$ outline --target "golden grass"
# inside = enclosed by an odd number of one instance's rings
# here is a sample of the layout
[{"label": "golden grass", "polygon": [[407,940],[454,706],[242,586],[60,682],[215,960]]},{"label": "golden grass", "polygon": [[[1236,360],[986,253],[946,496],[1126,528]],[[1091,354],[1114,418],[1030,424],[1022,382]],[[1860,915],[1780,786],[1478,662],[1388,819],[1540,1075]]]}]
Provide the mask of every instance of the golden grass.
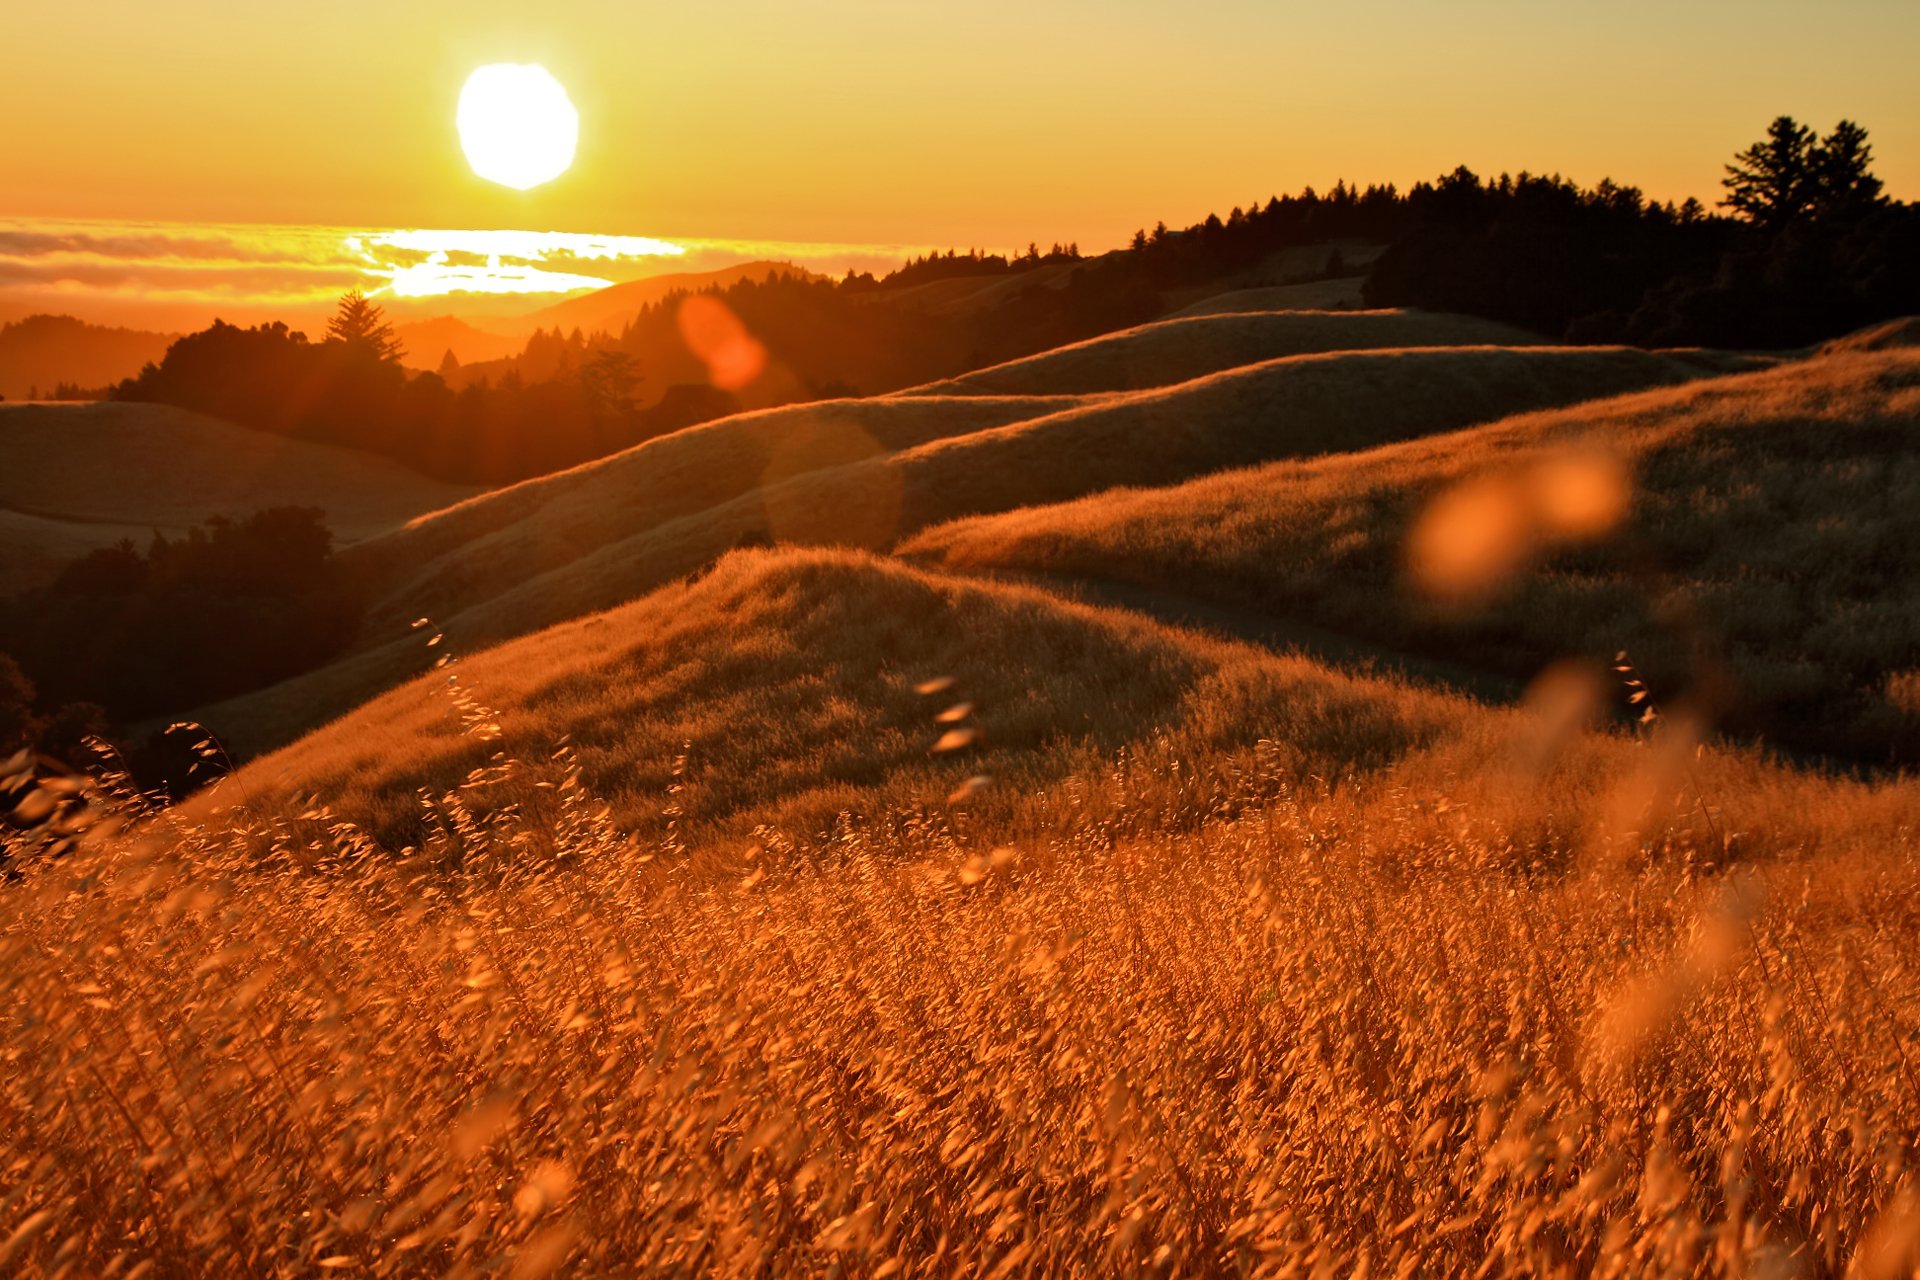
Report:
[{"label": "golden grass", "polygon": [[216,515],[238,516],[281,504],[321,507],[337,540],[356,541],[398,527],[412,517],[458,502],[475,490],[431,480],[381,458],[250,430],[171,406],[108,402],[53,406],[0,406],[0,517],[13,517],[0,524],[0,595],[42,583],[67,559],[130,536],[142,544],[154,529],[173,534]]},{"label": "golden grass", "polygon": [[1275,311],[1165,319],[994,366],[901,394],[1000,395],[1073,394],[1141,390],[1174,385],[1222,370],[1288,356],[1345,351],[1457,346],[1523,346],[1544,343],[1543,339],[1506,325],[1473,317],[1402,310],[1367,311]]},{"label": "golden grass", "polygon": [[1905,317],[1884,322],[1828,342],[1819,349],[1822,353],[1837,353],[1898,350],[1920,347],[1920,317]]},{"label": "golden grass", "polygon": [[[1358,454],[1221,475],[1165,490],[1104,494],[1068,506],[1030,509],[927,531],[903,550],[953,568],[1021,569],[1130,582],[1328,627],[1359,638],[1525,676],[1558,655],[1634,653],[1665,697],[1691,682],[1727,702],[1728,724],[1780,743],[1881,761],[1920,759],[1920,719],[1902,706],[1896,686],[1920,655],[1920,356],[1895,352],[1840,356],[1529,416]],[[1552,556],[1543,572],[1521,574],[1504,597],[1466,612],[1433,606],[1410,587],[1405,549],[1408,532],[1437,495],[1477,477],[1500,477],[1565,456],[1571,448],[1621,460],[1631,475],[1633,502],[1621,536]]]},{"label": "golden grass", "polygon": [[[245,772],[219,798],[248,812],[167,814],[0,892],[0,1261],[13,1274],[737,1275],[1910,1274],[1916,1262],[1915,1133],[1920,1133],[1919,788],[1798,775],[1737,752],[1582,733],[1548,704],[1506,711],[1274,657],[1004,587],[960,583],[845,552],[739,554],[699,584],[457,664],[462,692],[428,716],[425,682],[332,728],[279,763],[333,789],[324,807],[276,809],[267,766]],[[398,789],[422,781],[426,831],[407,852],[379,850],[353,818],[356,749]],[[968,721],[986,734],[971,759],[929,763],[926,743]],[[642,826],[634,840],[606,818],[592,781],[646,783],[607,802]],[[997,780],[960,809],[938,798],[980,770]],[[840,817],[790,799],[824,787]],[[963,697],[978,711],[939,724],[933,712]]]}]

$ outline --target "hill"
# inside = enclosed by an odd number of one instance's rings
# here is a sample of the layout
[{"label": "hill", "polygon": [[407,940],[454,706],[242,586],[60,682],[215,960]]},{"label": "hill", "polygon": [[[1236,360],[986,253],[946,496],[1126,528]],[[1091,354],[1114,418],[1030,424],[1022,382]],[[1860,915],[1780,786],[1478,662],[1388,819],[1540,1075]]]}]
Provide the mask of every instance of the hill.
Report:
[{"label": "hill", "polygon": [[176,335],[92,325],[69,316],[40,314],[0,326],[0,398],[25,399],[34,387],[47,396],[62,382],[89,389],[104,386],[137,373],[143,364],[160,359]]},{"label": "hill", "polygon": [[[993,786],[967,802],[974,839],[1008,839],[1045,824],[1059,833],[1061,784],[1073,777],[1090,784],[1117,759],[1127,762],[1106,784],[1127,795],[1135,830],[1180,828],[1204,796],[1232,795],[1231,808],[1258,803],[1313,772],[1391,785],[1482,774],[1513,745],[1530,712],[1494,709],[1388,677],[1342,674],[1309,661],[1155,624],[1137,615],[1074,604],[1032,587],[955,579],[845,550],[795,549],[736,553],[699,578],[464,658],[449,670],[428,672],[243,770],[221,793],[262,813],[293,813],[309,795],[325,795],[331,819],[350,821],[384,842],[418,841],[432,820],[417,796],[456,792],[477,821],[521,798],[557,745],[568,745],[561,771],[608,804],[619,828],[709,849],[768,828],[804,845],[829,844],[838,824],[936,812],[970,775],[991,774]],[[1564,808],[1527,836],[1547,846],[1586,838],[1611,779],[1634,766],[1626,742],[1601,736],[1573,745],[1569,778],[1590,770]],[[1872,790],[1770,768],[1739,752],[1721,752],[1702,767],[1756,801],[1768,789],[1868,797]],[[1809,820],[1757,805],[1749,851],[1810,838]],[[1920,816],[1920,793],[1908,787],[1867,802],[1877,823],[1893,808]],[[1491,776],[1454,797],[1488,805],[1497,824],[1502,780]],[[951,752],[930,750],[951,724],[966,730],[969,742]],[[519,785],[492,792],[487,778],[518,774]],[[967,709],[941,723],[935,715],[960,702]],[[1088,794],[1088,819],[1105,810]]]},{"label": "hill", "polygon": [[140,542],[156,529],[173,535],[217,515],[233,516],[281,504],[321,507],[337,540],[350,542],[393,529],[409,519],[469,496],[473,489],[431,481],[392,463],[355,452],[277,437],[163,405],[107,402],[56,406],[0,406],[0,595],[42,584],[77,555],[128,537]]},{"label": "hill", "polygon": [[1173,385],[1214,371],[1285,356],[1369,349],[1454,346],[1523,346],[1543,340],[1505,325],[1473,318],[1404,311],[1333,312],[1261,312],[1166,319],[1080,342],[912,390],[904,394],[1064,394],[1145,389]]},{"label": "hill", "polygon": [[[1164,631],[1145,621],[1062,603],[1038,591],[946,580],[851,552],[801,550],[736,554],[699,580],[469,656],[452,669],[460,690],[483,705],[497,732],[466,732],[443,673],[428,673],[246,769],[234,782],[267,807],[324,792],[335,812],[392,840],[418,837],[417,787],[451,789],[503,748],[532,761],[566,736],[589,785],[613,805],[616,821],[656,831],[676,754],[692,757],[678,794],[683,835],[703,842],[749,818],[805,834],[829,829],[836,814],[935,805],[988,758],[1009,796],[1045,787],[1125,746],[1170,733],[1169,746],[1203,756],[1249,750],[1264,730],[1290,735],[1298,748],[1377,766],[1435,728],[1446,710],[1437,699],[1398,689],[1399,706],[1366,707],[1353,681],[1258,653]],[[932,755],[937,712],[963,697],[976,703],[986,754]],[[915,686],[940,677],[955,681],[953,699],[933,704]]]},{"label": "hill", "polygon": [[1295,284],[1241,289],[1212,294],[1170,313],[1165,319],[1266,312],[1297,311],[1365,310],[1361,289],[1364,277],[1309,281]]},{"label": "hill", "polygon": [[402,361],[407,367],[424,371],[437,371],[446,353],[451,351],[460,364],[497,360],[512,356],[523,348],[524,340],[480,328],[457,316],[445,315],[396,323],[393,330],[405,349]]},{"label": "hill", "polygon": [[517,320],[514,331],[523,336],[535,329],[617,333],[643,309],[678,291],[695,292],[714,287],[724,287],[743,280],[761,280],[779,273],[809,279],[814,274],[790,263],[760,260],[701,272],[673,272],[615,284],[526,313]]},{"label": "hill", "polygon": [[[461,647],[492,643],[620,603],[704,567],[737,545],[772,542],[887,547],[922,527],[963,514],[1058,500],[1122,484],[1158,483],[1267,458],[1321,453],[1498,418],[1519,406],[1556,404],[1703,376],[1708,370],[1678,357],[1605,349],[1440,350],[1301,357],[1233,370],[1175,388],[1062,405],[992,398],[885,399],[809,406],[694,428],[568,473],[476,498],[345,553],[369,592],[368,651],[316,673],[197,714],[248,752],[279,744],[420,668],[421,653],[403,638],[410,619],[430,614]],[[800,437],[778,453],[768,451],[787,432]]]},{"label": "hill", "polygon": [[[1168,489],[1114,493],[949,525],[914,538],[904,552],[955,568],[1035,571],[1135,583],[1522,676],[1569,654],[1603,660],[1625,648],[1644,669],[1659,699],[1707,700],[1732,728],[1790,746],[1881,762],[1920,762],[1920,354],[1909,349],[1823,358],[1500,422],[1355,454],[1213,476]],[[1469,609],[1432,601],[1414,588],[1422,562],[1408,562],[1407,541],[1422,527],[1459,540],[1460,553],[1438,542],[1432,554],[1484,556],[1489,589],[1503,567],[1513,572],[1502,593]],[[1539,573],[1521,571],[1543,547],[1539,511],[1554,509],[1556,492],[1526,488],[1558,475],[1576,502],[1611,504],[1610,486],[1631,485],[1631,509],[1611,539],[1550,554]]]}]

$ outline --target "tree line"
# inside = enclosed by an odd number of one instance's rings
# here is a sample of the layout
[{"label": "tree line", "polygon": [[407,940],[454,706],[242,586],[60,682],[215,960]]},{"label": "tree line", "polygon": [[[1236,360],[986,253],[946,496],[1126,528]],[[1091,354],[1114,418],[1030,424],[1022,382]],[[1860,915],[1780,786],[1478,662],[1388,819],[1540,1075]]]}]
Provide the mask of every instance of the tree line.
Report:
[{"label": "tree line", "polygon": [[345,295],[321,342],[278,321],[244,328],[221,322],[175,341],[160,360],[113,388],[113,399],[174,404],[265,431],[390,457],[428,475],[466,483],[501,484],[573,466],[728,409],[730,401],[714,395],[675,399],[646,412],[637,407],[635,392],[642,375],[630,357],[618,352],[596,352],[567,374],[530,383],[515,374],[453,390],[438,373],[410,373],[398,363],[403,350],[380,308],[356,292]]},{"label": "tree line", "polygon": [[1561,179],[1524,175],[1484,181],[1464,168],[1407,196],[1406,224],[1375,265],[1363,294],[1369,304],[1460,311],[1513,322],[1568,341],[1779,349],[1804,346],[1880,320],[1920,311],[1920,207],[1888,200],[1871,169],[1872,154],[1865,129],[1844,120],[1823,138],[1789,116],[1775,119],[1765,138],[1734,156],[1723,179],[1725,215],[1713,215],[1692,199],[1679,206],[1649,202],[1639,190],[1606,182],[1587,190]]}]

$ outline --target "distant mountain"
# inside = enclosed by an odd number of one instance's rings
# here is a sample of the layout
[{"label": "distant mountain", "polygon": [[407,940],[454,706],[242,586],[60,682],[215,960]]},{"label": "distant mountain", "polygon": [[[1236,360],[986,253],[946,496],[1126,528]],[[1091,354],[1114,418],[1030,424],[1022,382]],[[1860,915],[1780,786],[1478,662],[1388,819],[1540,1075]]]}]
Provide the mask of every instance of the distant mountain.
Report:
[{"label": "distant mountain", "polygon": [[25,399],[35,387],[44,397],[62,382],[93,388],[136,374],[146,362],[160,360],[169,344],[180,335],[96,326],[66,315],[36,314],[0,327],[0,395],[13,400]]},{"label": "distant mountain", "polygon": [[518,353],[524,340],[480,328],[457,316],[443,315],[422,320],[397,323],[394,331],[406,350],[401,362],[408,367],[423,370],[437,370],[449,350],[461,364],[500,359]]},{"label": "distant mountain", "polygon": [[533,311],[520,318],[515,327],[522,335],[534,329],[556,329],[569,333],[576,327],[589,334],[598,331],[617,333],[645,307],[678,290],[697,291],[714,286],[725,287],[743,279],[761,280],[778,273],[811,278],[816,274],[788,263],[762,260],[703,272],[672,273],[621,283]]}]

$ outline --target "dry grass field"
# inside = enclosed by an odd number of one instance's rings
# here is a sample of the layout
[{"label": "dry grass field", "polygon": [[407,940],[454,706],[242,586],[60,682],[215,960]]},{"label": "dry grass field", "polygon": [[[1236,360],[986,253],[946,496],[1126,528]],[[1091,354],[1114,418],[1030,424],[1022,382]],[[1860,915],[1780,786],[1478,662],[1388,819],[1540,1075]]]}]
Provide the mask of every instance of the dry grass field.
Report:
[{"label": "dry grass field", "polygon": [[[16,1274],[729,1275],[1910,1274],[1920,1233],[1911,1137],[1920,1127],[1920,929],[1912,848],[1920,789],[1826,778],[1695,743],[1671,720],[1638,737],[1587,731],[1555,680],[1509,711],[1205,640],[1013,588],[958,582],[846,552],[738,554],[699,583],[460,662],[226,782],[211,801],[146,817],[0,894],[0,1052],[20,1069],[0,1080],[0,1263]],[[397,794],[413,817],[404,847],[386,845],[355,817]],[[971,728],[974,743],[929,755],[937,737]]]},{"label": "dry grass field", "polygon": [[264,507],[293,505],[321,507],[337,540],[354,541],[396,528],[411,518],[459,502],[474,490],[429,479],[390,462],[360,453],[272,436],[170,406],[105,402],[92,404],[0,406],[0,596],[42,584],[76,556],[131,536],[141,546],[154,530],[173,535],[215,516],[241,516]]},{"label": "dry grass field", "polygon": [[[204,713],[238,750],[279,745],[179,806],[159,807],[106,782],[25,793],[79,831],[66,855],[0,827],[0,1274],[32,1277],[367,1276],[1483,1276],[1898,1277],[1920,1272],[1920,781],[1714,735],[1710,718],[1805,750],[1899,753],[1920,710],[1915,450],[1920,359],[1890,330],[1787,365],[1710,353],[1459,346],[1234,359],[1172,387],[1045,396],[891,396],[742,415],[431,513],[345,553],[376,599],[367,643],[340,663]],[[1381,653],[1430,652],[1515,676],[1521,695],[1500,705],[1361,661],[1338,666],[1069,599],[1074,579],[1316,624]]]},{"label": "dry grass field", "polygon": [[[1026,570],[1132,582],[1319,625],[1407,650],[1434,653],[1524,677],[1555,657],[1631,651],[1669,696],[1687,687],[1718,704],[1730,726],[1793,747],[1841,752],[1871,762],[1920,760],[1920,355],[1899,350],[1822,359],[1558,410],[1364,452],[1207,477],[1181,487],[1100,494],[1064,507],[1037,507],[927,531],[902,550],[953,568]],[[1468,610],[1423,590],[1409,547],[1431,502],[1451,492],[1472,536],[1508,543],[1514,568],[1546,554],[1546,567]],[[1594,468],[1631,503],[1614,537],[1559,539],[1526,488],[1543,477]]]}]

